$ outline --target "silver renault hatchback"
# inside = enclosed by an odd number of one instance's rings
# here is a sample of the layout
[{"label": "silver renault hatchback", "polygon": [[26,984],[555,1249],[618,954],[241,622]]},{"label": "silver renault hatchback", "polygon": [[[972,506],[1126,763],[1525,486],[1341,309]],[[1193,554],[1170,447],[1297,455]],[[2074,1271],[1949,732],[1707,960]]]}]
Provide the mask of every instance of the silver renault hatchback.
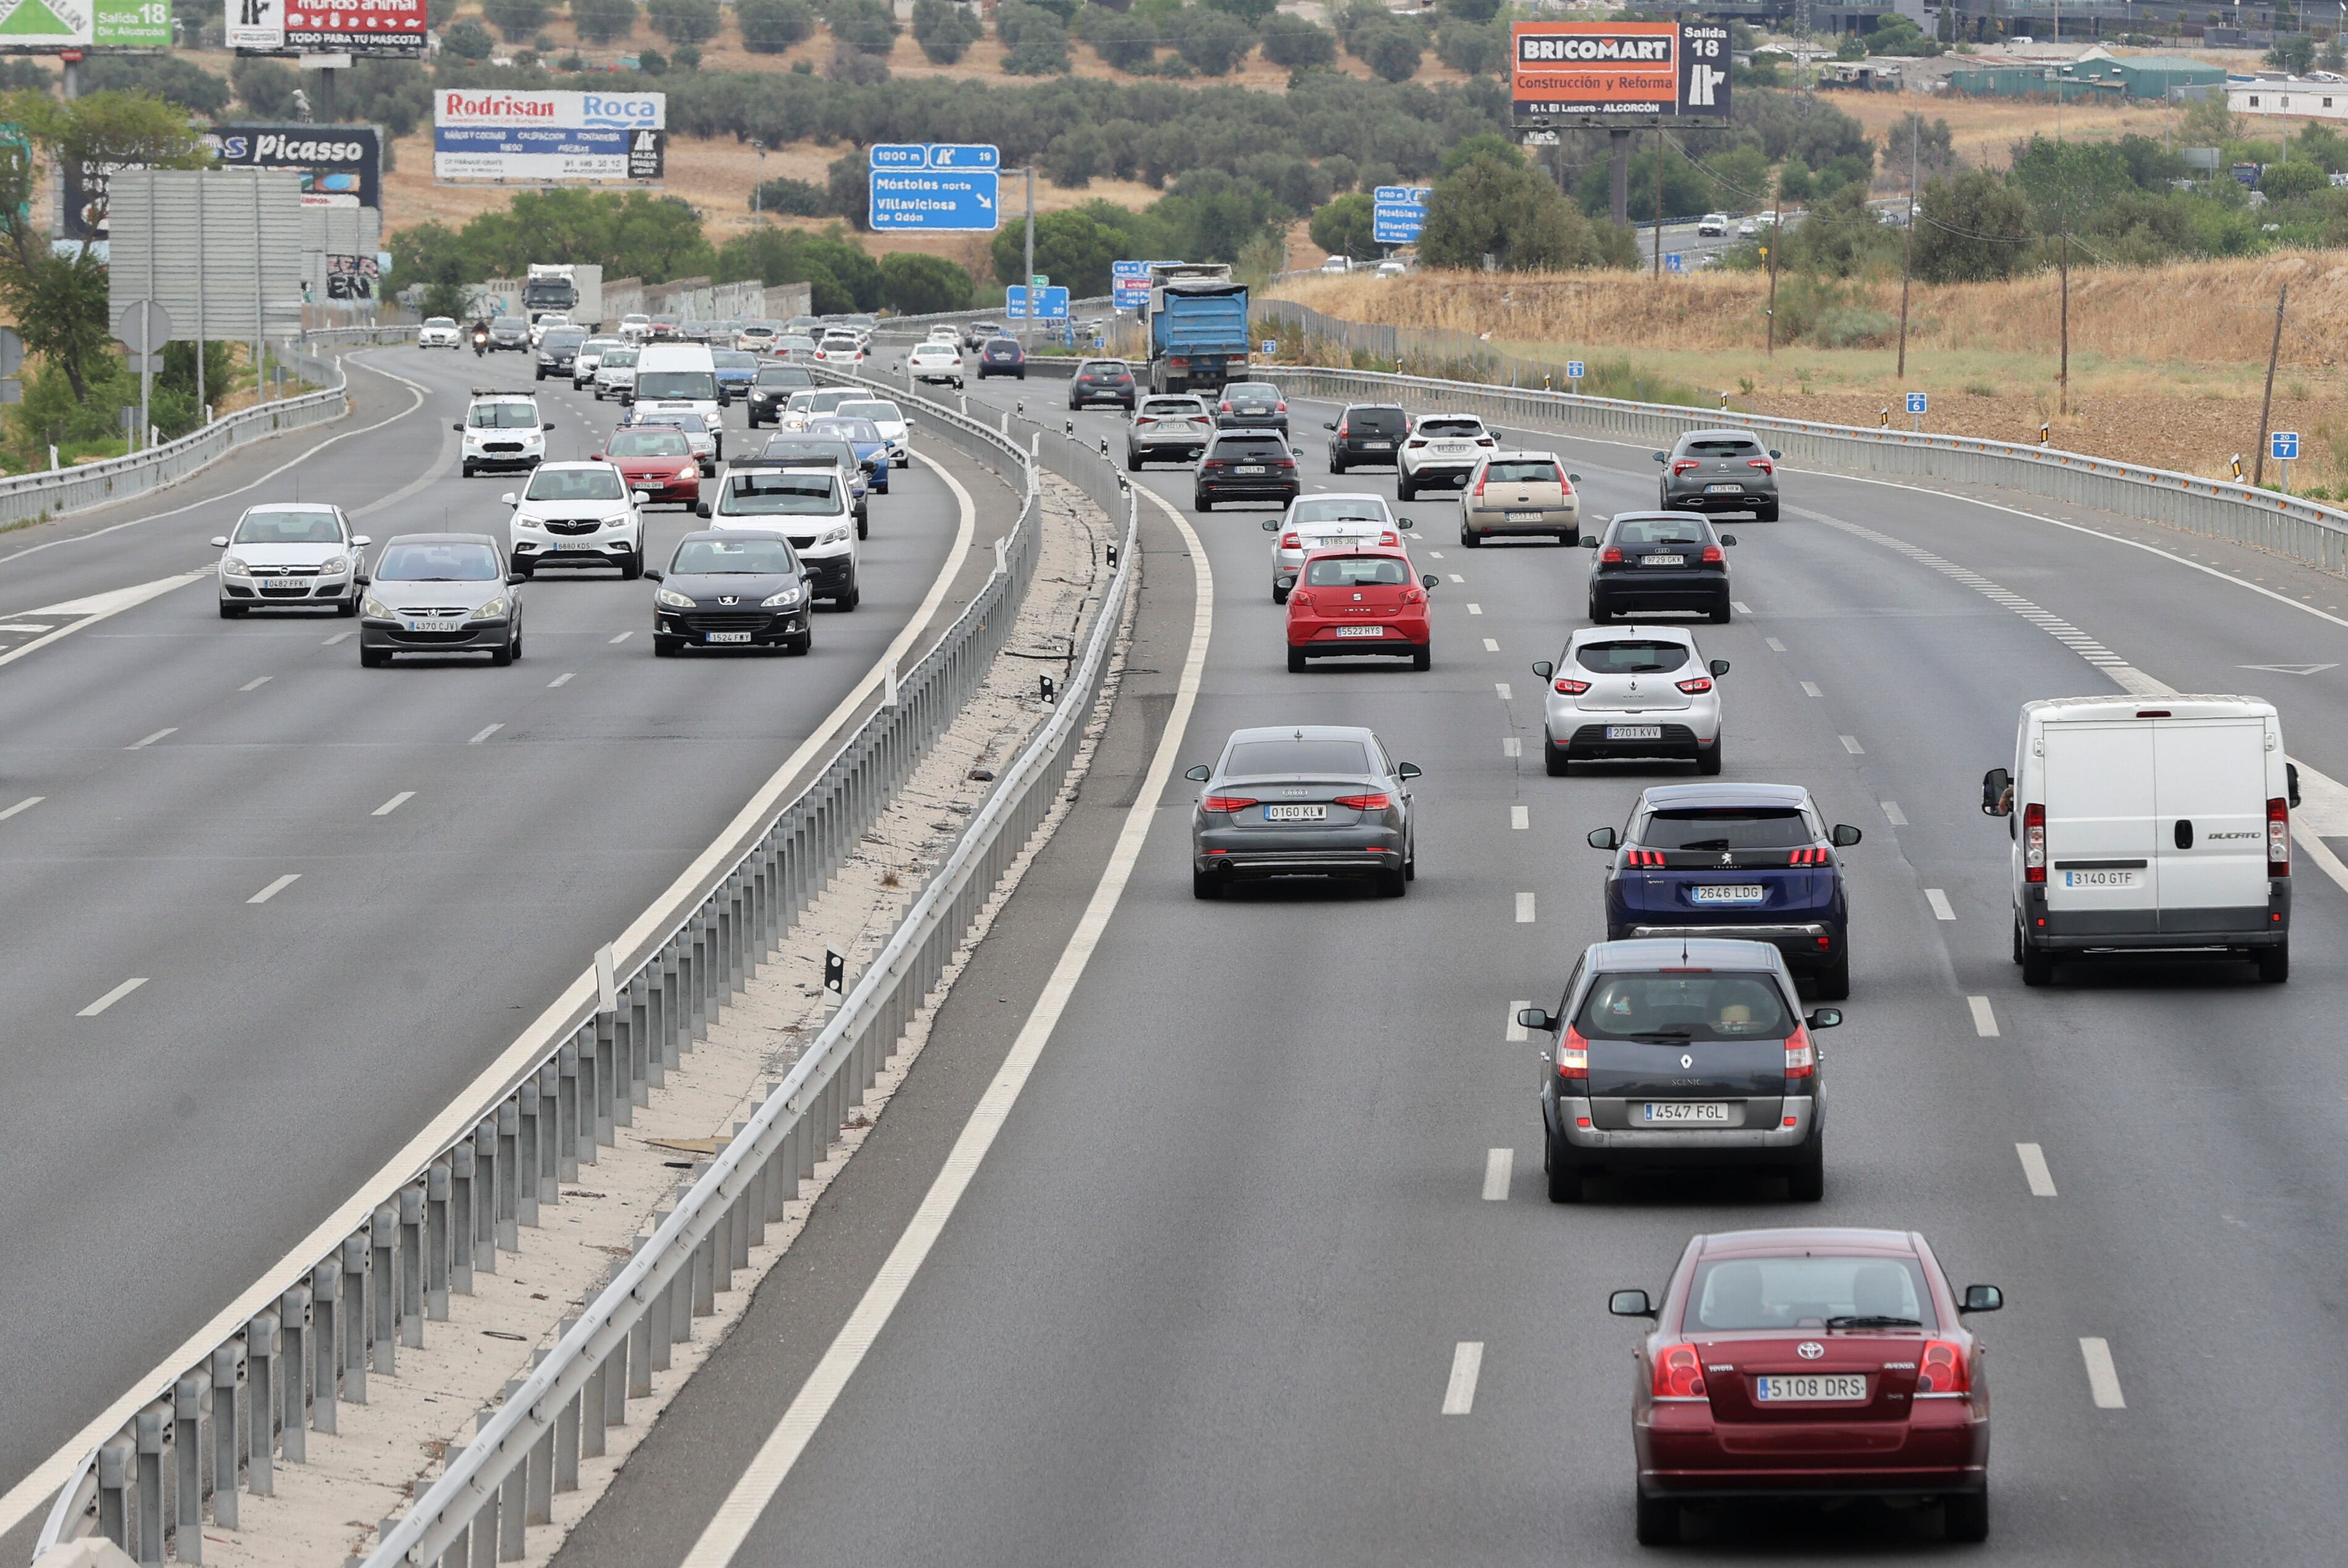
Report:
[{"label": "silver renault hatchback", "polygon": [[1724,756],[1723,720],[1719,681],[1731,667],[1726,660],[1704,662],[1691,630],[1681,625],[1584,627],[1574,632],[1557,662],[1539,661],[1530,667],[1546,683],[1543,751],[1547,775],[1562,778],[1571,761],[1664,758],[1694,761],[1700,774],[1719,774]]}]

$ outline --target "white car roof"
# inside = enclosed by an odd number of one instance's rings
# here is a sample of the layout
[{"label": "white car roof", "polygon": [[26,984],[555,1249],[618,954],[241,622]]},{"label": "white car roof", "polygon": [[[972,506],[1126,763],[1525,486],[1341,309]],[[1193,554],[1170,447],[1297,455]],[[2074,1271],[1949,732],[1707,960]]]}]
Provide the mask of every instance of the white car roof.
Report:
[{"label": "white car roof", "polygon": [[1574,629],[1568,645],[1569,651],[1590,644],[1630,640],[1671,642],[1692,648],[1695,645],[1693,631],[1684,626],[1663,624],[1630,624],[1601,627],[1584,627]]},{"label": "white car roof", "polygon": [[616,465],[604,461],[579,459],[541,462],[532,473],[580,469],[616,469]]},{"label": "white car roof", "polygon": [[2273,717],[2278,711],[2272,704],[2260,697],[2222,694],[2181,694],[2151,697],[2122,696],[2041,699],[2024,703],[2023,712],[2044,722],[2131,720],[2150,710],[2180,719],[2230,717]]}]

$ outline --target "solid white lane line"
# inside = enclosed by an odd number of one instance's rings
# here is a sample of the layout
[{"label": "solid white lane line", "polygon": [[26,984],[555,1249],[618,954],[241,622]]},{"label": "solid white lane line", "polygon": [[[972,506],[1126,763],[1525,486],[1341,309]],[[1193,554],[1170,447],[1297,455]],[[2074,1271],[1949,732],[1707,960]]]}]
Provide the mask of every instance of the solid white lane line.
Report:
[{"label": "solid white lane line", "polygon": [[1766,645],[1773,652],[1782,654],[1787,652],[1785,645],[1778,639],[1775,637],[1768,637],[1764,639]]},{"label": "solid white lane line", "polygon": [[479,745],[505,726],[500,722],[489,725],[471,737],[467,745]]},{"label": "solid white lane line", "polygon": [[1807,680],[1800,683],[1801,687],[1806,696],[1814,698],[1818,698],[1822,696],[1821,689],[1814,683]]},{"label": "solid white lane line", "polygon": [[1854,755],[1864,755],[1864,749],[1855,737],[1842,734],[1839,738],[1848,753]]},{"label": "solid white lane line", "polygon": [[25,634],[38,634],[45,633],[52,629],[49,624],[8,623],[0,625],[0,633]]},{"label": "solid white lane line", "polygon": [[1488,637],[1483,639],[1485,651],[1491,653],[1497,653],[1500,651],[1498,642],[1495,639]]},{"label": "solid white lane line", "polygon": [[1944,890],[1937,888],[1926,888],[1925,895],[1936,919],[1944,922],[1953,922],[1957,917]]},{"label": "solid white lane line", "polygon": [[268,683],[273,677],[264,676],[249,682],[239,688],[240,693],[247,693],[256,690],[262,686]]},{"label": "solid white lane line", "polygon": [[1463,1341],[1457,1344],[1442,1406],[1444,1415],[1463,1415],[1471,1413],[1484,1350],[1484,1342]]},{"label": "solid white lane line", "polygon": [[1505,682],[1495,683],[1496,692],[1499,700],[1506,702],[1512,699],[1512,696],[1510,685]]},{"label": "solid white lane line", "polygon": [[412,790],[404,790],[396,794],[381,806],[370,814],[376,817],[387,816],[414,797],[416,792]]},{"label": "solid white lane line", "polygon": [[264,903],[300,878],[300,873],[289,873],[280,876],[246,901],[250,904]]},{"label": "solid white lane line", "polygon": [[1514,1152],[1513,1148],[1494,1148],[1488,1150],[1481,1197],[1486,1201],[1506,1201],[1509,1194]]},{"label": "solid white lane line", "polygon": [[1510,807],[1510,826],[1512,830],[1522,830],[1529,829],[1529,808],[1521,805]]},{"label": "solid white lane line", "polygon": [[2084,1336],[2079,1342],[2094,1402],[2098,1408],[2110,1409],[2126,1408],[2126,1404],[2107,1339]]},{"label": "solid white lane line", "polygon": [[1897,801],[1887,800],[1879,803],[1889,821],[1895,826],[1905,826],[1910,825]]},{"label": "solid white lane line", "polygon": [[125,749],[133,750],[144,748],[176,732],[177,727],[168,727],[153,733],[129,746]]},{"label": "solid white lane line", "polygon": [[[0,665],[6,665],[106,619],[188,583],[212,575],[211,572],[185,573],[57,605],[40,607],[25,614],[76,617],[0,655]],[[95,537],[95,533],[48,542],[54,545]],[[98,534],[111,531],[112,528],[95,531]],[[37,545],[31,550],[46,549],[49,545]],[[19,555],[33,552],[29,550],[15,552]]]},{"label": "solid white lane line", "polygon": [[1467,613],[1472,616],[1480,616],[1483,613],[1479,603],[1468,603],[1466,606]]},{"label": "solid white lane line", "polygon": [[134,977],[120,984],[77,1012],[77,1016],[88,1017],[102,1014],[116,1003],[145,985],[147,981],[146,977]]},{"label": "solid white lane line", "polygon": [[1511,736],[1502,738],[1501,744],[1502,755],[1507,758],[1516,758],[1521,756],[1521,744],[1520,738]]},{"label": "solid white lane line", "polygon": [[610,644],[616,645],[626,641],[633,634],[633,631],[622,633],[609,640]]},{"label": "solid white lane line", "polygon": [[0,820],[5,820],[16,815],[41,802],[46,798],[38,795],[26,798],[11,806],[0,810]]},{"label": "solid white lane line", "polygon": [[1509,1003],[1505,1026],[1505,1038],[1511,1043],[1521,1043],[1529,1040],[1529,1032],[1519,1020],[1519,1013],[1532,1005],[1529,999],[1516,999]]},{"label": "solid white lane line", "polygon": [[1519,923],[1529,923],[1535,922],[1535,893],[1531,892],[1518,892],[1515,896],[1515,921]]},{"label": "solid white lane line", "polygon": [[1195,564],[1196,593],[1191,637],[1172,708],[1100,882],[1005,1060],[963,1129],[937,1178],[853,1312],[697,1539],[679,1568],[726,1568],[902,1299],[1003,1127],[1041,1056],[1125,891],[1181,748],[1201,684],[1212,623],[1213,580],[1203,542],[1187,519],[1153,491],[1136,487],[1177,527]]},{"label": "solid white lane line", "polygon": [[330,647],[336,645],[355,634],[354,631],[346,630],[338,633],[324,640],[322,645]]},{"label": "solid white lane line", "polygon": [[1980,1037],[1999,1037],[2000,1029],[1987,995],[1968,995],[1967,1002],[1977,1034]]},{"label": "solid white lane line", "polygon": [[2056,1195],[2056,1189],[2041,1145],[2034,1142],[2022,1142],[2015,1145],[2029,1189],[2034,1196],[2050,1198]]},{"label": "solid white lane line", "polygon": [[550,689],[560,687],[574,678],[575,672],[566,672],[549,683]]}]

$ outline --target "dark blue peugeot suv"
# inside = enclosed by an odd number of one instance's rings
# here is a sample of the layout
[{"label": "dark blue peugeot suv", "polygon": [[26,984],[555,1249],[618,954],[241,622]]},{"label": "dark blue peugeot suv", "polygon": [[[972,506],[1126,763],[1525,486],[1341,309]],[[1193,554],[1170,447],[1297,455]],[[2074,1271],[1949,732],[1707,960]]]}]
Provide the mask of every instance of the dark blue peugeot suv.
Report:
[{"label": "dark blue peugeot suv", "polygon": [[1587,835],[1591,847],[1616,851],[1606,889],[1608,939],[1731,937],[1776,945],[1794,974],[1810,977],[1822,999],[1841,1000],[1849,996],[1849,966],[1847,896],[1837,850],[1859,843],[1861,830],[1849,825],[1826,826],[1807,789],[1797,786],[1755,783],[1705,783],[1653,787],[1644,791],[1622,830],[1602,827]]}]

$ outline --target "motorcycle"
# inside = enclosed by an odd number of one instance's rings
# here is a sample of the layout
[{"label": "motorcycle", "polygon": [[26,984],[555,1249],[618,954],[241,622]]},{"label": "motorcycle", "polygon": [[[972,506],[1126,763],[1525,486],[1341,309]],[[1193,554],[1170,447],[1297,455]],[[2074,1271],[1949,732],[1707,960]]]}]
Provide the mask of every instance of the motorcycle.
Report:
[{"label": "motorcycle", "polygon": [[472,335],[472,342],[477,357],[484,356],[488,349],[489,335],[486,327],[477,326]]}]

